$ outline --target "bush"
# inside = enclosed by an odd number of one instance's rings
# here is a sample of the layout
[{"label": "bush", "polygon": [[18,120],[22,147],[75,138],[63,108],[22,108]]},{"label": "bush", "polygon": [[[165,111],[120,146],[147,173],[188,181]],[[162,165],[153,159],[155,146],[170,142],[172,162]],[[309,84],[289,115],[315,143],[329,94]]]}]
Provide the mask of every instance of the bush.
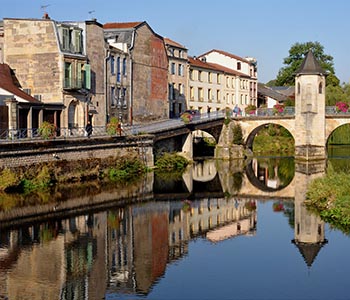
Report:
[{"label": "bush", "polygon": [[110,168],[108,174],[110,179],[114,181],[125,181],[138,176],[138,175],[143,174],[146,172],[146,168],[144,164],[140,161],[142,160],[135,158],[137,159],[126,159],[122,161],[119,162],[116,167],[112,168]]},{"label": "bush", "polygon": [[242,129],[240,125],[241,124],[235,124],[232,129],[233,135],[233,144],[238,145],[242,145],[243,143],[243,136]]},{"label": "bush", "polygon": [[55,135],[55,125],[49,122],[45,121],[44,121],[39,128],[39,130],[38,130],[41,137],[45,138],[43,139],[48,139],[54,137]]},{"label": "bush", "polygon": [[121,132],[121,126],[118,119],[116,117],[112,117],[107,125],[107,133],[110,135],[116,135],[117,133],[120,134]]},{"label": "bush", "polygon": [[17,187],[20,183],[20,179],[17,175],[17,174],[7,168],[6,168],[4,169],[3,169],[0,175],[0,190],[3,191]]},{"label": "bush", "polygon": [[163,171],[167,170],[168,172],[169,170],[176,171],[180,171],[184,170],[187,166],[188,164],[188,160],[182,156],[175,154],[165,153],[155,162],[155,166],[160,170]]}]

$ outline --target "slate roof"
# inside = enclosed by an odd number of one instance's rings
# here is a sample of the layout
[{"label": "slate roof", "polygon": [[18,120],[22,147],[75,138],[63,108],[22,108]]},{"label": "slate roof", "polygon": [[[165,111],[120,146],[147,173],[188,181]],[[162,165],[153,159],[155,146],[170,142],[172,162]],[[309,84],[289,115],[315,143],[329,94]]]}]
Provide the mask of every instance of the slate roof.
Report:
[{"label": "slate roof", "polygon": [[320,65],[316,59],[312,51],[313,50],[309,50],[304,59],[300,67],[296,72],[296,75],[318,75],[316,74],[326,75],[326,73]]},{"label": "slate roof", "polygon": [[307,266],[310,268],[315,260],[322,247],[329,242],[326,240],[321,243],[311,243],[311,244],[299,242],[295,240],[292,240],[292,244],[293,242],[299,250],[299,251],[303,258]]},{"label": "slate roof", "polygon": [[[2,63],[0,65],[0,88],[1,88],[14,95],[22,99],[17,99],[18,101],[23,102],[23,100],[30,103],[35,104],[42,104],[41,102],[23,91],[15,83],[15,81],[11,72],[9,65]],[[20,100],[23,99],[22,101]]]},{"label": "slate roof", "polygon": [[272,89],[260,83],[258,83],[258,94],[269,97],[270,98],[274,99],[280,102],[283,101],[284,101],[288,98],[287,96]]}]

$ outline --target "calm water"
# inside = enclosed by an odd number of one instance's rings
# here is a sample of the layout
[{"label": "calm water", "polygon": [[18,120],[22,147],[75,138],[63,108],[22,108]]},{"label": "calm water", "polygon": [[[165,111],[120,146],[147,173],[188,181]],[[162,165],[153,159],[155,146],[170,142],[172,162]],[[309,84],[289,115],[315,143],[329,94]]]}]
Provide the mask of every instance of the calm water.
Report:
[{"label": "calm water", "polygon": [[[255,159],[246,167],[240,162],[223,162],[219,165],[213,161],[199,162],[180,179],[172,180],[151,174],[143,181],[127,187],[118,187],[96,192],[90,187],[88,193],[75,194],[52,207],[43,205],[36,213],[41,212],[44,216],[36,218],[32,207],[24,207],[16,213],[22,212],[22,218],[8,218],[0,224],[0,299],[131,299],[350,299],[350,260],[349,256],[350,238],[321,221],[318,217],[309,213],[302,204],[309,181],[324,174],[324,165],[295,165],[293,159],[264,158]],[[342,166],[348,163],[344,158],[341,164],[338,157],[327,162]],[[67,203],[74,203],[69,215],[65,211]],[[96,202],[100,204],[92,208],[86,205]],[[14,212],[9,211],[1,213],[3,217]]]}]

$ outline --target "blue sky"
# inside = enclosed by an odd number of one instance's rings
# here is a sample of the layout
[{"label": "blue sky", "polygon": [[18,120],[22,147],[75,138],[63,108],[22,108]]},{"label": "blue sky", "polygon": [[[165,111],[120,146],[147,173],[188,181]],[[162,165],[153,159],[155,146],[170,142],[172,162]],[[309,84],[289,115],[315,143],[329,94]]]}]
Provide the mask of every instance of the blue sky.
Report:
[{"label": "blue sky", "polygon": [[180,0],[171,1],[159,0],[108,0],[1,0],[0,11],[0,18],[41,18],[46,9],[52,19],[59,21],[73,20],[78,21],[87,20],[94,17],[101,23],[113,22],[146,21],[156,33],[174,40],[187,47],[190,55],[198,55],[213,49],[220,49],[242,57],[248,56],[258,58],[258,77],[260,82],[266,82],[275,78],[279,70],[283,65],[283,59],[289,55],[289,50],[293,44],[318,41],[324,46],[324,52],[332,56],[337,77],[343,82],[350,82],[350,40],[349,36],[350,24],[350,1],[344,0],[323,1],[319,0],[291,0],[287,1],[279,0],[218,0],[214,1]]}]

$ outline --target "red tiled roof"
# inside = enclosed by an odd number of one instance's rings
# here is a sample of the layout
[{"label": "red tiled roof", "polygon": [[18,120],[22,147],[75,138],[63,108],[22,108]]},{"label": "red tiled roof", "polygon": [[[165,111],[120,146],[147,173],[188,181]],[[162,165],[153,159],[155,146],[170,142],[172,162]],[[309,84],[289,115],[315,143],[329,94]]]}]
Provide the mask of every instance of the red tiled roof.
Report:
[{"label": "red tiled roof", "polygon": [[1,88],[25,100],[34,104],[37,103],[37,104],[41,103],[41,102],[26,93],[20,89],[14,84],[10,68],[7,64],[0,64],[0,88]]},{"label": "red tiled roof", "polygon": [[221,72],[232,75],[243,77],[248,77],[249,79],[249,76],[245,74],[234,70],[215,63],[210,63],[206,62],[199,58],[195,58],[189,57],[189,62],[191,66],[200,67],[198,68],[208,69]]},{"label": "red tiled roof", "polygon": [[103,25],[103,28],[106,29],[123,29],[134,28],[143,23],[144,22],[117,22],[115,23],[107,23]]},{"label": "red tiled roof", "polygon": [[188,59],[191,66],[199,67],[200,68],[213,70],[218,71],[218,69],[214,66],[198,58],[189,57]]},{"label": "red tiled roof", "polygon": [[164,43],[166,44],[170,44],[168,45],[174,46],[180,48],[186,49],[187,48],[182,45],[168,38],[164,37]]},{"label": "red tiled roof", "polygon": [[219,70],[224,72],[224,73],[238,76],[243,77],[248,77],[249,79],[250,75],[249,77],[248,75],[237,71],[223,66],[218,64],[212,63],[208,63],[214,66]]},{"label": "red tiled roof", "polygon": [[230,53],[225,51],[214,49],[211,50],[199,56],[200,57],[204,56],[210,53],[215,52],[219,53],[226,56],[239,60],[243,62],[249,63],[250,65],[250,62],[246,59],[236,55]]}]

